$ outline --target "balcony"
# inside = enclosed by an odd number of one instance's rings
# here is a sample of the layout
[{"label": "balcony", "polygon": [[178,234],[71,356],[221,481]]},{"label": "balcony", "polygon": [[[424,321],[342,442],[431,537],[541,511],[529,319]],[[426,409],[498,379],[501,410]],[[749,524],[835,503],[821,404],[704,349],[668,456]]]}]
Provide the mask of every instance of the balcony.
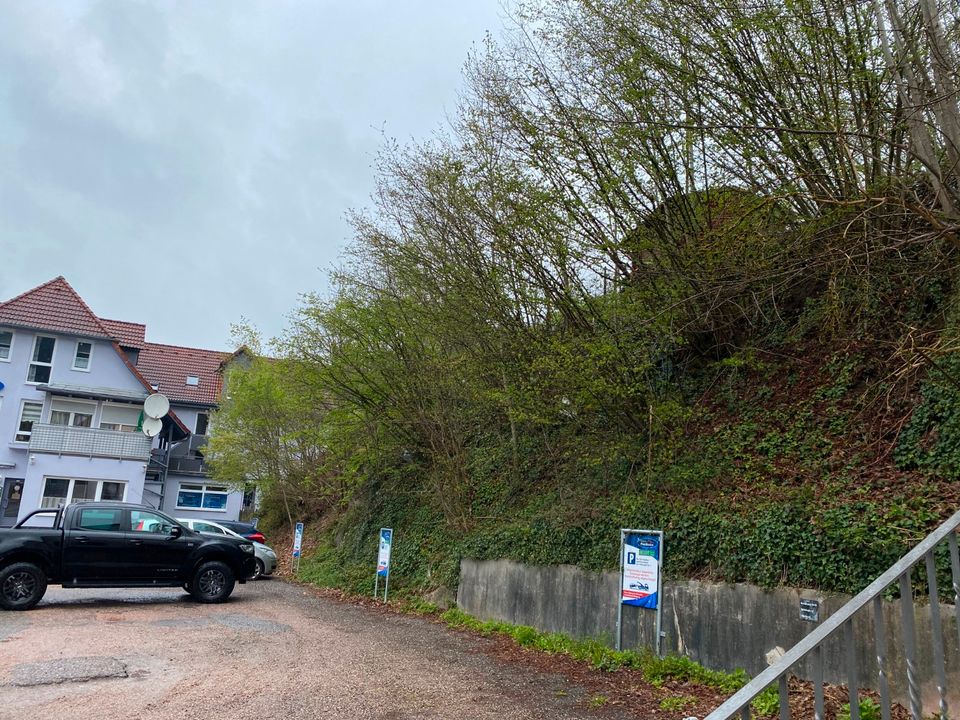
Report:
[{"label": "balcony", "polygon": [[152,439],[140,433],[33,423],[29,447],[30,452],[53,453],[57,454],[145,461],[149,459]]},{"label": "balcony", "polygon": [[160,472],[164,469],[165,464],[169,461],[168,473],[183,475],[206,476],[208,471],[205,458],[200,454],[182,455],[171,454],[168,460],[163,449],[153,449],[148,470]]}]

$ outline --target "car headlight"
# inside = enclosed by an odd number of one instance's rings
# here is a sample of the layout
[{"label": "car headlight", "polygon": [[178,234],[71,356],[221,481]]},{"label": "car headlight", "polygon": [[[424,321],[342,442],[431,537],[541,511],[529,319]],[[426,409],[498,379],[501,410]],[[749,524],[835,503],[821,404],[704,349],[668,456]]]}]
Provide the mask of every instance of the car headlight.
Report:
[{"label": "car headlight", "polygon": [[253,554],[254,550],[253,545],[248,543],[245,543],[240,545],[242,551],[249,554]]}]

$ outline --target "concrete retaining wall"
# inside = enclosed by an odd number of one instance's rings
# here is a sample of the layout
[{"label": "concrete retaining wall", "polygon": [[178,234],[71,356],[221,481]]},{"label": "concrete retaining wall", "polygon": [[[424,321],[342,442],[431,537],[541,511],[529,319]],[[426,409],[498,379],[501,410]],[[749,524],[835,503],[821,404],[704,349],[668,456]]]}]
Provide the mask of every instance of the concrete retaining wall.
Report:
[{"label": "concrete retaining wall", "polygon": [[[791,647],[817,626],[799,618],[800,598],[820,601],[819,623],[845,604],[850,596],[787,588],[770,590],[744,584],[723,584],[686,581],[666,583],[663,610],[664,652],[685,655],[709,668],[730,671],[741,667],[753,676],[766,667],[768,654]],[[494,619],[582,638],[600,638],[612,646],[615,639],[618,590],[618,573],[592,573],[573,566],[537,567],[512,562],[462,560],[457,602],[465,612],[483,619]],[[906,703],[901,611],[899,602],[882,602],[887,638],[888,675],[895,700]],[[936,712],[939,703],[932,665],[930,606],[915,607],[919,667],[925,711]],[[855,617],[855,645],[861,687],[877,688],[876,657],[873,614],[869,608]],[[947,684],[951,708],[960,706],[960,656],[955,607],[940,604],[946,644]],[[623,648],[652,647],[655,635],[653,611],[624,607]],[[846,647],[840,637],[825,646],[824,679],[832,683],[846,683]],[[810,669],[804,662],[794,673],[810,680]]]}]

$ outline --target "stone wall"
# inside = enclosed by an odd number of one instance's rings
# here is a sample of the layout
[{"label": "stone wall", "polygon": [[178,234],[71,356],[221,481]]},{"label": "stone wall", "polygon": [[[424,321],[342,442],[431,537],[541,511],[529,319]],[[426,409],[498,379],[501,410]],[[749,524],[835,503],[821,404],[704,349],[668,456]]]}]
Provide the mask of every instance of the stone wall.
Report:
[{"label": "stone wall", "polygon": [[[842,606],[850,596],[787,588],[767,590],[751,585],[687,581],[666,583],[662,619],[664,653],[683,654],[709,668],[731,671],[740,667],[755,676],[780,649],[787,650],[817,626],[799,618],[800,598],[820,601],[819,623]],[[482,619],[494,619],[582,638],[599,638],[611,645],[615,643],[618,589],[618,573],[592,573],[573,566],[530,567],[506,560],[480,562],[467,559],[462,561],[457,603],[466,612]],[[906,704],[901,608],[899,602],[884,601],[881,608],[887,636],[888,675],[895,700]],[[930,606],[915,606],[919,668],[925,711],[937,711],[938,698],[932,665]],[[854,618],[855,647],[861,687],[874,688],[878,685],[873,610],[868,607]],[[960,656],[955,607],[941,604],[946,646],[947,684],[951,707],[960,707]],[[653,647],[655,611],[624,607],[623,648]],[[837,637],[824,648],[824,680],[833,683],[846,683],[846,645]],[[793,673],[810,679],[810,668],[803,662]]]}]

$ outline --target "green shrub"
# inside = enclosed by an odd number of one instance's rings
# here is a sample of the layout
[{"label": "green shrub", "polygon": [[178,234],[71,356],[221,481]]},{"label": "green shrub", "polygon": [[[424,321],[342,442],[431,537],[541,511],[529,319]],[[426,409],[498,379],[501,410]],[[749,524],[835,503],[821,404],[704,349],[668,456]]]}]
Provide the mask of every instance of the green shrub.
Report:
[{"label": "green shrub", "polygon": [[[875,700],[869,697],[859,699],[858,706],[861,720],[881,720],[881,707]],[[851,720],[851,705],[848,703],[843,705],[837,715],[837,720]]]},{"label": "green shrub", "polygon": [[770,686],[763,691],[752,701],[751,706],[758,716],[773,716],[778,712],[780,705],[779,691],[776,687]]}]

